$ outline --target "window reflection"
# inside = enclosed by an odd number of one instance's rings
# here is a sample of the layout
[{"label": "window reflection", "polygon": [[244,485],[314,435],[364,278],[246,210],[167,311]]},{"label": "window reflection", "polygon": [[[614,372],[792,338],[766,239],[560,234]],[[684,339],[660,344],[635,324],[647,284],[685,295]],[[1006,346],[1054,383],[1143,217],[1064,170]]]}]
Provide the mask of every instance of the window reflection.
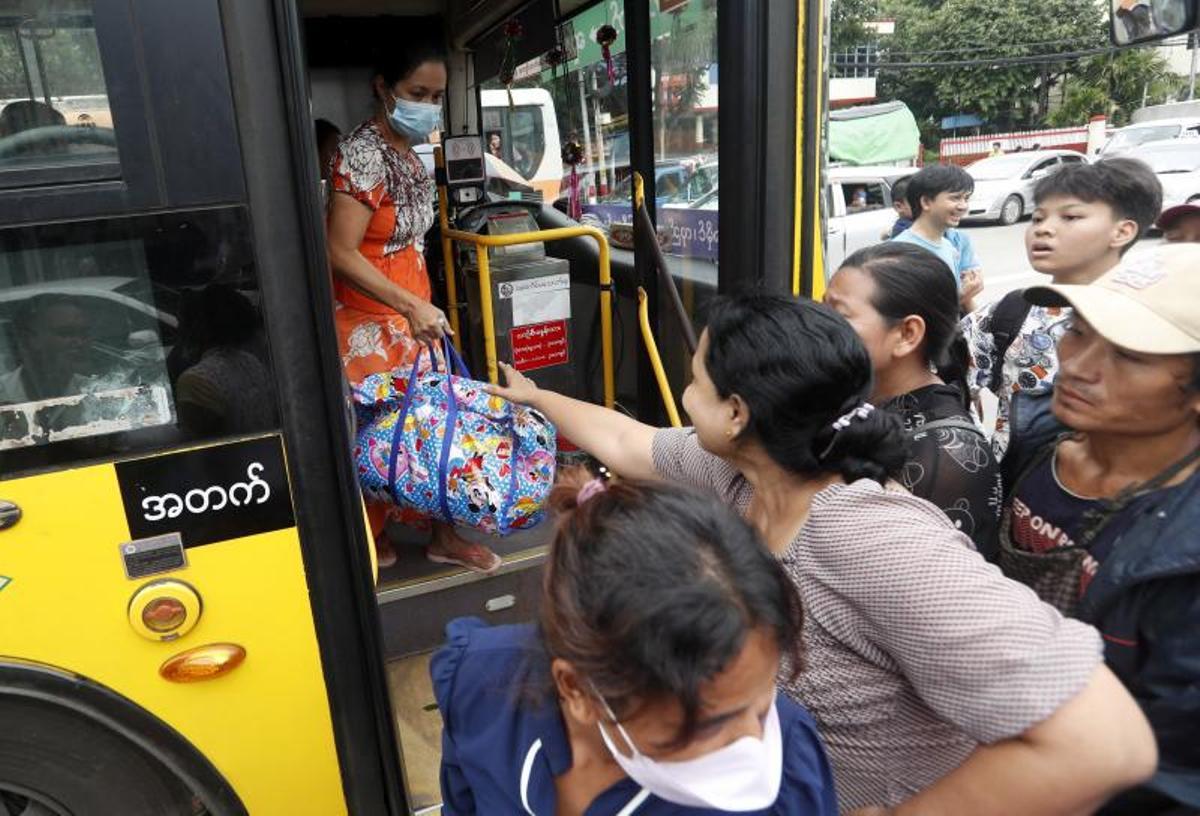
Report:
[{"label": "window reflection", "polygon": [[266,430],[275,427],[277,412],[244,211],[239,209],[0,230],[0,475],[45,465],[143,450],[157,446]]},{"label": "window reflection", "polygon": [[114,161],[116,157],[115,135],[89,0],[40,0],[36,3],[19,0],[0,0],[0,169]]}]

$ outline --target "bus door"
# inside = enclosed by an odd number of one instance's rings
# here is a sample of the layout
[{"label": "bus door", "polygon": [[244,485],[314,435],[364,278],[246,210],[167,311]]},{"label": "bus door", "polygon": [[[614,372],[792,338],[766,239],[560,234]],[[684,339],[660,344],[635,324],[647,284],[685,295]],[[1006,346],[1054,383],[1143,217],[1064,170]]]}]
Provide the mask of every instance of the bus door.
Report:
[{"label": "bus door", "polygon": [[269,1],[11,0],[0,4],[0,723],[0,814],[383,813],[402,809],[374,618],[367,616],[370,576],[353,478],[324,264],[302,213],[309,202],[310,137],[291,131],[283,67],[291,51],[275,37],[290,24]]}]

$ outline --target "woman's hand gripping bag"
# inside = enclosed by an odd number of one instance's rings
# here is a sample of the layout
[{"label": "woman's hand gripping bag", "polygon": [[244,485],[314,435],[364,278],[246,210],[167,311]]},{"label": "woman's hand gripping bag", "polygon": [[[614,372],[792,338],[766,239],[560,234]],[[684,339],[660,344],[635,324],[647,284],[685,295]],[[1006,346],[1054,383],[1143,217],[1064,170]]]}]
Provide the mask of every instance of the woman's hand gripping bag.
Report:
[{"label": "woman's hand gripping bag", "polygon": [[546,501],[555,479],[555,427],[537,411],[486,393],[483,383],[472,379],[451,344],[445,343],[445,358],[453,364],[456,373],[439,370],[436,357],[422,369],[423,348],[406,377],[394,373],[368,376],[354,391],[358,423],[355,458],[361,488],[368,496],[393,503],[406,515],[414,514],[501,536],[537,525],[543,518]]}]

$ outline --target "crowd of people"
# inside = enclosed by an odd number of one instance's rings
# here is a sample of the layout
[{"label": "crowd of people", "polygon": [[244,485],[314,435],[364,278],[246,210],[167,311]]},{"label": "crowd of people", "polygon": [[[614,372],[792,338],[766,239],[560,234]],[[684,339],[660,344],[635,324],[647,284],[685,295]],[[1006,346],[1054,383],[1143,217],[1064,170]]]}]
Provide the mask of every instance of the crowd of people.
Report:
[{"label": "crowd of people", "polygon": [[[832,278],[824,303],[762,294],[719,300],[708,313],[682,402],[692,427],[666,430],[544,389],[508,365],[492,394],[534,408],[617,478],[563,473],[553,499],[558,514],[536,624],[494,627],[469,619],[454,621],[430,668],[444,727],[441,779],[445,814],[1127,814],[1171,816],[1200,812],[1200,422],[1200,244],[1181,243],[1131,257],[1127,251],[1156,220],[1166,229],[1200,209],[1162,212],[1158,179],[1136,159],[1065,167],[1039,181],[1025,244],[1031,265],[1051,282],[976,309],[984,275],[967,236],[958,230],[973,181],[957,167],[929,167],[907,180],[892,239],[851,255]],[[343,360],[350,380],[410,364],[419,346],[448,332],[444,314],[432,305],[420,246],[432,218],[432,187],[410,148],[435,126],[446,66],[438,52],[411,49],[375,76],[376,114],[334,146],[328,160],[330,249]],[[434,530],[429,556],[486,573],[500,560],[443,526]],[[1000,399],[995,422],[983,425],[978,398],[985,389]]]}]

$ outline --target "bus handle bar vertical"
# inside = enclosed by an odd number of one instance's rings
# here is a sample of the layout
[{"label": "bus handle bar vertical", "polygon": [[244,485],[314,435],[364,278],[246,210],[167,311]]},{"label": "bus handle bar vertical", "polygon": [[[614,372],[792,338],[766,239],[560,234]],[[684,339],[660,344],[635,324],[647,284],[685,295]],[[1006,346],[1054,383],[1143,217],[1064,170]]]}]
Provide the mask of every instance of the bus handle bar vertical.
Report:
[{"label": "bus handle bar vertical", "polygon": [[638,286],[638,313],[639,323],[644,344],[661,394],[665,409],[672,426],[676,428],[681,427],[681,421],[666,373],[662,364],[657,345],[650,325],[649,318],[648,298],[644,288]]}]

